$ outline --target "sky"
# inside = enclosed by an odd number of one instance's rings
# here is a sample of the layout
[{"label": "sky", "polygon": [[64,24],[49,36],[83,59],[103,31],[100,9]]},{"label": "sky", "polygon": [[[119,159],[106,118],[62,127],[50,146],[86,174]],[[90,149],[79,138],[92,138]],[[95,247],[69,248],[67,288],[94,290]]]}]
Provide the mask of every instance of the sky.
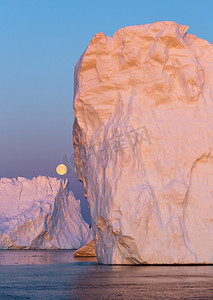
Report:
[{"label": "sky", "polygon": [[58,164],[62,163],[64,155],[69,159],[73,152],[72,139],[72,127],[74,119],[73,104],[74,69],[76,63],[94,35],[100,32],[111,36],[120,28],[133,25],[138,25],[167,20],[190,26],[188,32],[213,43],[213,20],[212,16],[213,6],[213,0],[145,0],[106,0],[101,1],[85,0],[78,1],[68,0],[0,0],[0,177],[14,178],[19,176],[29,178],[40,175],[62,178],[68,177],[73,194],[81,200],[83,217],[89,222],[89,212],[85,198],[84,200],[82,183],[77,181],[72,163],[70,173],[60,177],[55,170]]}]

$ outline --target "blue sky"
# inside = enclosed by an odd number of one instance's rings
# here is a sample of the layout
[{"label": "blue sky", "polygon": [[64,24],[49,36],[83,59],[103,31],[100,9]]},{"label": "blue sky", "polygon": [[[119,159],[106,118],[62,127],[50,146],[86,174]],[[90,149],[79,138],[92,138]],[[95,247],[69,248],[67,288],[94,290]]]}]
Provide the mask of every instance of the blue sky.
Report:
[{"label": "blue sky", "polygon": [[[39,175],[57,176],[55,169],[65,154],[69,157],[73,151],[72,144],[72,126],[74,118],[73,109],[73,80],[74,66],[95,33],[102,32],[107,35],[113,35],[120,27],[150,23],[163,20],[169,20],[190,26],[188,32],[196,35],[213,43],[213,1],[209,0],[197,1],[186,0],[154,1],[135,0],[127,1],[123,0],[89,1],[55,0],[0,0],[0,152],[0,177],[14,177],[21,176],[29,178]],[[73,171],[69,175],[71,187],[77,197],[83,199],[82,186],[76,179]]]}]

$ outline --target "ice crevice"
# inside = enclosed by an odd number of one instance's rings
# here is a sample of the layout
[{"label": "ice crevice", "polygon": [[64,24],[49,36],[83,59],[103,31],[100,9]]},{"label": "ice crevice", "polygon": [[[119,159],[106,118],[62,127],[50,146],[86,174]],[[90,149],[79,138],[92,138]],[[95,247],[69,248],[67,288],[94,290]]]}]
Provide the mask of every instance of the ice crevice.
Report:
[{"label": "ice crevice", "polygon": [[20,206],[21,196],[23,190],[23,186],[22,181],[20,185],[22,186],[20,186],[20,190],[18,198],[18,212],[20,210]]}]

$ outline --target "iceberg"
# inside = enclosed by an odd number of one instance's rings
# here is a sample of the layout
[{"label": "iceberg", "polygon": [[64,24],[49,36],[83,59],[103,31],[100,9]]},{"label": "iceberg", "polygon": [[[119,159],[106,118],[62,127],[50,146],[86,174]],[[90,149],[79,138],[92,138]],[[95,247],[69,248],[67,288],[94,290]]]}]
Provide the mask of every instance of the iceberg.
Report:
[{"label": "iceberg", "polygon": [[20,177],[12,179],[4,178],[0,178],[0,249],[77,249],[86,244],[91,235],[91,231],[88,224],[82,219],[80,204],[80,200],[76,200],[72,192],[69,188],[67,178],[65,181],[43,176],[39,176],[32,179],[28,179]]},{"label": "iceberg", "polygon": [[187,33],[188,26],[167,21],[137,26],[132,26],[120,29],[112,37],[99,33],[95,35],[75,66],[75,82],[74,105],[75,119],[73,127],[76,175],[82,182],[90,206],[96,253],[98,261],[103,264],[213,264],[213,258],[213,47],[208,41]]},{"label": "iceberg", "polygon": [[74,257],[96,257],[94,241],[93,238],[91,241],[90,239],[88,243],[87,241],[87,244],[82,247],[74,252]]}]

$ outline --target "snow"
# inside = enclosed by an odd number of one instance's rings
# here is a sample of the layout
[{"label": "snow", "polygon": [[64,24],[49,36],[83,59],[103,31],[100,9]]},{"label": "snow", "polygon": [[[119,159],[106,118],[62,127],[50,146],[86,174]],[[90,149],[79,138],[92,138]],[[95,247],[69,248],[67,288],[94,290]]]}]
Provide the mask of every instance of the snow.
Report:
[{"label": "snow", "polygon": [[74,139],[76,172],[79,180],[83,182],[86,196],[90,205],[96,252],[98,261],[105,264],[202,264],[213,263],[213,101],[213,48],[210,43],[186,32],[188,26],[166,21],[146,25],[126,27],[117,31],[112,38],[102,33],[96,34],[76,65],[75,72],[75,92],[74,101],[75,119],[73,131]]},{"label": "snow", "polygon": [[20,177],[12,179],[4,178],[0,178],[0,249],[18,249],[22,248],[41,249],[51,249],[55,248],[66,249],[77,249],[86,243],[90,234],[89,225],[83,219],[81,215],[80,200],[76,200],[73,194],[69,189],[68,184],[68,180],[65,181],[43,176],[39,176],[32,179],[27,179]]}]

